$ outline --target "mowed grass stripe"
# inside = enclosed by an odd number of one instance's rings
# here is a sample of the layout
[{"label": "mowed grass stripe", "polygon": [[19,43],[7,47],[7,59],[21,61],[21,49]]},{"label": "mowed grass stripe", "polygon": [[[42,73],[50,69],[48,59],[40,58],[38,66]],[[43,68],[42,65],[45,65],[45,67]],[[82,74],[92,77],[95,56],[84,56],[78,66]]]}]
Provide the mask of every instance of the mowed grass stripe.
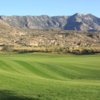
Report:
[{"label": "mowed grass stripe", "polygon": [[[100,79],[100,70],[94,68],[93,70],[93,68],[89,68],[85,66],[85,68],[83,64],[75,64],[77,65],[73,64],[60,64],[64,67],[67,68],[66,73],[67,71],[67,70],[71,70],[72,75],[75,70],[75,73],[73,78],[76,79]],[[91,65],[90,64],[90,66],[91,66]],[[73,71],[73,72],[72,73],[72,71]]]},{"label": "mowed grass stripe", "polygon": [[[61,57],[62,60],[64,58],[69,61],[66,62],[68,63],[64,62],[64,63],[60,61],[61,62],[54,62],[54,59],[59,59],[59,55],[58,58],[56,57],[55,56],[53,60],[52,61],[51,56],[46,56],[49,61],[48,60],[46,61],[43,60],[44,58],[39,62],[34,61],[35,60],[34,57],[32,59],[34,60],[32,61],[31,59],[31,62],[28,58],[25,59],[28,59],[27,61],[23,59],[21,60],[10,60],[12,59],[12,55],[11,58],[6,61],[7,62],[3,61],[1,62],[1,66],[2,68],[2,62],[3,64],[4,68],[8,69],[9,71],[9,67],[11,67],[10,70],[13,71],[14,71],[24,74],[24,73],[29,74],[31,71],[31,73],[36,75],[40,77],[55,79],[100,79],[100,75],[99,70],[95,69],[96,68],[90,65],[88,64],[83,65],[85,64],[83,63],[85,59],[84,57],[80,57],[81,61],[74,64],[75,60],[69,62],[70,56],[69,58],[63,57]],[[17,57],[20,59],[22,58],[22,55],[21,58],[19,57],[21,56]],[[91,59],[88,61],[91,62]],[[92,57],[90,56],[90,58],[94,58]],[[32,56],[29,55],[31,58]],[[80,58],[78,57],[77,57],[78,59]],[[100,69],[99,66],[98,69]],[[43,55],[42,57],[44,57]],[[15,57],[13,58],[15,59]],[[41,59],[41,57],[39,58]],[[83,58],[83,62],[82,60]],[[93,64],[93,61],[92,62]],[[72,62],[74,63],[71,63]],[[89,67],[90,66],[92,67]]]},{"label": "mowed grass stripe", "polygon": [[[63,65],[59,65],[56,63],[57,64],[51,63],[37,63],[40,64],[41,67],[43,67],[48,70],[52,72],[49,72],[54,76],[56,73],[56,76],[59,76],[59,79],[65,79],[63,80],[71,79],[73,76],[74,78],[73,71],[68,69],[67,68],[62,66]],[[76,74],[76,73],[75,72],[75,74]]]},{"label": "mowed grass stripe", "polygon": [[24,70],[26,69],[24,68],[23,67],[19,65],[15,62],[12,60],[7,59],[9,60],[5,61],[7,60],[3,61],[5,60],[0,61],[0,68],[3,68],[5,72],[6,71],[10,73],[23,73],[28,70]]},{"label": "mowed grass stripe", "polygon": [[24,68],[26,69],[24,70],[28,70],[26,74],[30,73],[29,72],[36,75],[40,77],[46,78],[57,79],[64,79],[64,77],[63,72],[65,71],[62,71],[62,70],[58,68],[58,66],[55,67],[55,65],[51,65],[49,64],[36,62],[30,63],[28,63],[24,61],[20,61],[16,60],[17,61],[13,61],[15,62]]},{"label": "mowed grass stripe", "polygon": [[20,64],[22,66],[29,71],[30,71],[30,73],[34,74],[40,77],[47,78],[54,78],[56,77],[52,77],[51,72],[49,75],[48,71],[43,68],[43,65],[41,68],[38,64],[37,66],[35,62],[33,66],[32,64],[22,61],[18,61],[17,59],[16,63]]},{"label": "mowed grass stripe", "polygon": [[6,71],[13,71],[13,67],[12,69],[11,65],[8,65],[10,64],[5,61],[1,60],[0,61],[0,69],[2,69]]},{"label": "mowed grass stripe", "polygon": [[[100,100],[100,55],[90,55],[86,56],[82,55],[78,56],[74,55],[66,55],[48,54],[14,54],[10,55],[0,56],[0,99],[3,100],[8,100],[9,95],[9,91],[10,92],[12,96],[16,95],[16,98],[20,98],[24,96],[26,99],[23,100],[28,100],[27,98],[33,98],[29,100],[99,100]],[[4,92],[3,93],[4,90],[8,91],[8,94]]]},{"label": "mowed grass stripe", "polygon": [[[57,79],[65,79],[63,75],[63,70],[62,70],[57,66],[55,65],[51,65],[49,62],[49,64],[45,62],[41,63],[42,62],[35,62],[34,64],[34,62],[31,64],[36,65],[34,66],[46,73],[48,73],[52,78]],[[37,67],[37,66],[38,66],[39,67]],[[66,76],[66,78],[67,78],[67,77]]]}]

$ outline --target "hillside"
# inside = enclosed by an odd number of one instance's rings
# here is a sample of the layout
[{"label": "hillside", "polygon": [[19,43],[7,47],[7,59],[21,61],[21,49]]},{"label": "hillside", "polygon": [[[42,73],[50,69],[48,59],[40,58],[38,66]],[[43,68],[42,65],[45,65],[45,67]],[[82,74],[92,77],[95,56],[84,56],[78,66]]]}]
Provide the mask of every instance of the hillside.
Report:
[{"label": "hillside", "polygon": [[100,31],[100,18],[97,17],[91,14],[79,14],[77,13],[71,16],[54,16],[52,17],[44,15],[40,16],[0,16],[0,19],[4,21],[10,25],[14,27],[22,28],[35,29],[58,29],[71,30],[86,31]]},{"label": "hillside", "polygon": [[[0,20],[0,50],[2,51],[25,52],[49,52],[66,53],[84,54],[93,53],[99,53],[100,51],[100,32],[93,32],[75,31],[66,30],[56,29],[35,29],[23,28],[15,27],[10,25],[6,22],[2,20]],[[73,21],[73,19],[69,19],[72,21]],[[75,14],[74,16],[76,16]],[[23,21],[22,19],[21,21]],[[16,22],[15,20],[14,22]],[[72,25],[71,23],[70,25]],[[23,20],[23,17],[22,18]]]},{"label": "hillside", "polygon": [[49,52],[66,53],[84,54],[95,53],[99,53],[100,51],[100,33],[88,33],[71,31],[67,31],[51,30],[18,30],[6,27],[9,28],[5,30],[4,31],[2,27],[2,29],[4,33],[1,33],[0,36],[0,43],[1,51],[5,51],[22,52]]}]

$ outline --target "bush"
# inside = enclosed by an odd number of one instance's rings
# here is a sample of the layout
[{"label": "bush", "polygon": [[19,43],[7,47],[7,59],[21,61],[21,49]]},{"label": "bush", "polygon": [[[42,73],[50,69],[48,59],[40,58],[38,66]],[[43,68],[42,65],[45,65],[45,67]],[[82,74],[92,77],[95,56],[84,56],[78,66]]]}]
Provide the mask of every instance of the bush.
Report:
[{"label": "bush", "polygon": [[2,51],[6,51],[9,52],[13,51],[13,46],[11,45],[4,45],[3,49],[2,50]]}]

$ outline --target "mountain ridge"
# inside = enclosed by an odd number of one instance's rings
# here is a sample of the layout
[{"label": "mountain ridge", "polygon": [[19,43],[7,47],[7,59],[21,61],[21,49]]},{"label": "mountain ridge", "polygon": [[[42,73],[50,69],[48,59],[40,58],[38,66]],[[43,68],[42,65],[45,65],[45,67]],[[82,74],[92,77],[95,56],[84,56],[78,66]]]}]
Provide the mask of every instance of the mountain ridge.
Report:
[{"label": "mountain ridge", "polygon": [[70,30],[85,31],[100,31],[100,18],[95,16],[91,14],[84,14],[76,13],[76,14],[69,16],[50,16],[46,15],[36,16],[0,16],[0,20],[4,21],[5,22],[11,26],[26,29],[24,28],[33,29],[57,29]]}]

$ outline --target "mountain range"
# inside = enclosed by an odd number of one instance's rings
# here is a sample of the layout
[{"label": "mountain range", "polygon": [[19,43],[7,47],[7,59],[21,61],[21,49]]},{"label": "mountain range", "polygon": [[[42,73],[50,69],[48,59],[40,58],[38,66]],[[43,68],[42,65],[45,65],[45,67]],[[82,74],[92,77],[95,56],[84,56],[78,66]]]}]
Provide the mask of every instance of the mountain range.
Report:
[{"label": "mountain range", "polygon": [[77,13],[71,16],[57,16],[53,17],[45,16],[0,16],[0,53],[5,51],[16,52],[55,52],[68,53],[66,52],[75,53],[79,53],[77,54],[84,53],[100,53],[100,19],[90,14],[85,15]]},{"label": "mountain range", "polygon": [[4,22],[5,23],[9,24],[9,25],[14,27],[26,29],[26,28],[31,29],[56,29],[71,30],[86,31],[100,31],[100,18],[97,17],[91,14],[81,14],[77,13],[71,16],[53,16],[51,17],[46,15],[36,16],[0,16],[0,20]]}]

